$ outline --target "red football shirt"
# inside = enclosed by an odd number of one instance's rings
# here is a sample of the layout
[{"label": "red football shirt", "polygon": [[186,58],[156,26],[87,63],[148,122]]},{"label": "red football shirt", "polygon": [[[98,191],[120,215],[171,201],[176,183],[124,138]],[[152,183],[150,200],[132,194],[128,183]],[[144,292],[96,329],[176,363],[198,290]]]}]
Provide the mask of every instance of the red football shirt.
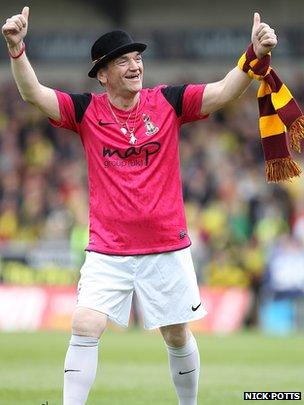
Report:
[{"label": "red football shirt", "polygon": [[[156,253],[176,250],[188,247],[191,243],[188,236],[183,203],[179,156],[179,132],[181,124],[206,118],[200,112],[205,85],[166,86],[162,85],[151,89],[143,89],[140,93],[140,103],[131,111],[125,112],[112,106],[112,113],[106,94],[68,94],[56,90],[61,116],[60,122],[50,121],[53,125],[73,130],[80,135],[84,147],[88,168],[90,233],[87,250],[116,255],[130,255]],[[136,140],[134,144],[130,143],[130,136],[121,130],[122,125],[117,120],[123,124],[126,120],[130,129],[134,129]]]}]

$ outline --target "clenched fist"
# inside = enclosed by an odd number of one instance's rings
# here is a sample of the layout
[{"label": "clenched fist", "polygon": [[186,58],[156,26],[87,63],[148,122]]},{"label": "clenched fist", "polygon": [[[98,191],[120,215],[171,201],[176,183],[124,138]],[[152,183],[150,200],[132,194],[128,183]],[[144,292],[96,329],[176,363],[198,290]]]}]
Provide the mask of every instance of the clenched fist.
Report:
[{"label": "clenched fist", "polygon": [[277,44],[277,37],[274,30],[267,24],[261,22],[260,14],[256,12],[254,14],[252,32],[251,38],[254,50],[256,55],[260,59],[273,49]]},{"label": "clenched fist", "polygon": [[10,18],[8,18],[2,28],[2,33],[6,41],[9,48],[15,48],[24,41],[23,40],[27,33],[28,25],[29,7],[24,7],[21,14],[14,15]]}]

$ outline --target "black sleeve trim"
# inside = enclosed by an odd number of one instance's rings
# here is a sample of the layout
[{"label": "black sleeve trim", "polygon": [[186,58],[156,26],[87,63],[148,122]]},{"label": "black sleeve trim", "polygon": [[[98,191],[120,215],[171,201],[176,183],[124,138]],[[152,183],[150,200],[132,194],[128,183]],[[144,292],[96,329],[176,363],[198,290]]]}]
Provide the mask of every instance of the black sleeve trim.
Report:
[{"label": "black sleeve trim", "polygon": [[187,85],[179,85],[177,86],[168,86],[164,88],[161,89],[162,94],[163,94],[167,101],[171,104],[174,109],[178,118],[182,115],[183,100],[183,96]]},{"label": "black sleeve trim", "polygon": [[92,98],[92,94],[88,93],[83,93],[85,94],[69,94],[72,100],[74,105],[76,122],[80,124],[86,111],[90,103]]}]

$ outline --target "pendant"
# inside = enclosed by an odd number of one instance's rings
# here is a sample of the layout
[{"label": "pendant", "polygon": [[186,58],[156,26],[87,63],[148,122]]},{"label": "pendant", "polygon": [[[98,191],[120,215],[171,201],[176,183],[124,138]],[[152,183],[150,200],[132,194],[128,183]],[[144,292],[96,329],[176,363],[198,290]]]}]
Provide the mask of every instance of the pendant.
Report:
[{"label": "pendant", "polygon": [[131,144],[135,144],[137,140],[137,139],[132,131],[130,134],[130,138],[129,143]]},{"label": "pendant", "polygon": [[120,129],[123,134],[126,135],[127,133],[127,129],[123,127],[120,128]]}]

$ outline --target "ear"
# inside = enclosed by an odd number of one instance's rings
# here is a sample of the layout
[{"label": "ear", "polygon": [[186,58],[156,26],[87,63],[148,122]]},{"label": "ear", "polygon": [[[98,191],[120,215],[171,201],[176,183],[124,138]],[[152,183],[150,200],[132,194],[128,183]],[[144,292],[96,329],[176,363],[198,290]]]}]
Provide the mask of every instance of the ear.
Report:
[{"label": "ear", "polygon": [[106,70],[105,68],[101,68],[97,73],[97,76],[96,77],[98,81],[99,81],[102,86],[106,86],[105,85],[107,82],[107,77]]}]

